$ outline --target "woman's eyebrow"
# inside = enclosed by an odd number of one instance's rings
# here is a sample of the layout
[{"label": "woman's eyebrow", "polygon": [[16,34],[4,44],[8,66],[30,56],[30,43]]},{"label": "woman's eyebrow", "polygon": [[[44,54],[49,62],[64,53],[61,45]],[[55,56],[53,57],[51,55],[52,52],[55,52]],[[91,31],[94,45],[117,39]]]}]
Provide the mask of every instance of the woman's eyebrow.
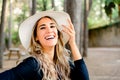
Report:
[{"label": "woman's eyebrow", "polygon": [[55,23],[50,23],[50,25],[55,25]]},{"label": "woman's eyebrow", "polygon": [[45,26],[45,24],[41,24],[39,27]]},{"label": "woman's eyebrow", "polygon": [[[47,24],[42,24],[40,25],[38,26],[40,27],[45,26]],[[50,25],[55,25],[55,23],[50,23]]]}]

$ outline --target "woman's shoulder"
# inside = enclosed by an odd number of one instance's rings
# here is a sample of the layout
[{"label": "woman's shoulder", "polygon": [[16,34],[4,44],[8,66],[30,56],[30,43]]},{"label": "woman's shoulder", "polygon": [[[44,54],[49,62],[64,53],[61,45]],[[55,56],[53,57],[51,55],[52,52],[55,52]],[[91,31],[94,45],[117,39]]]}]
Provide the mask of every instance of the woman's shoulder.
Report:
[{"label": "woman's shoulder", "polygon": [[32,56],[30,56],[24,59],[23,58],[23,62],[38,62],[36,58]]},{"label": "woman's shoulder", "polygon": [[30,57],[25,57],[27,58],[23,59],[23,61],[18,64],[19,67],[24,66],[24,67],[33,68],[35,70],[40,68],[40,63],[35,57],[31,56],[28,56]]},{"label": "woman's shoulder", "polygon": [[34,64],[40,65],[40,63],[37,58],[33,56],[30,56],[26,58],[22,61],[25,62],[29,62],[27,63],[31,62],[29,63]]}]

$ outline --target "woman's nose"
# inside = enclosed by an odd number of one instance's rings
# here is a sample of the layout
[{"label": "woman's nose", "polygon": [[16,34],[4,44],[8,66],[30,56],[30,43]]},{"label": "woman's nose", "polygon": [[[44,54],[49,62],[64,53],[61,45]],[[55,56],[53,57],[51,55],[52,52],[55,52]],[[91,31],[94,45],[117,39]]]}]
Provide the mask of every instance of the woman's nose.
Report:
[{"label": "woman's nose", "polygon": [[47,29],[47,32],[51,32],[52,30],[49,26]]}]

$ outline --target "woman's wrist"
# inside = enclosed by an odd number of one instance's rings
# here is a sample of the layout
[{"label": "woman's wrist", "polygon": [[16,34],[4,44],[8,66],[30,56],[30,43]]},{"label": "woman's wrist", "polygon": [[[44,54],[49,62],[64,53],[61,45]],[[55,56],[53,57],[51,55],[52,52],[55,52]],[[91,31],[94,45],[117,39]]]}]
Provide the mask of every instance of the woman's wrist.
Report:
[{"label": "woman's wrist", "polygon": [[72,42],[69,42],[70,47],[75,46],[77,46],[75,41],[70,41]]},{"label": "woman's wrist", "polygon": [[76,43],[74,42],[69,44],[72,52],[72,54],[74,61],[77,60],[82,59],[82,57]]}]

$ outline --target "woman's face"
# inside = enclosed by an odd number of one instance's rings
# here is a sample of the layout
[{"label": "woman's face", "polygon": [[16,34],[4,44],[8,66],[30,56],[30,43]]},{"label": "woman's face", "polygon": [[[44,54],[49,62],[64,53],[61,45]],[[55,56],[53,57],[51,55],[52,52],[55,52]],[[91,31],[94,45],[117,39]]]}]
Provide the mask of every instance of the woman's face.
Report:
[{"label": "woman's face", "polygon": [[37,35],[36,40],[38,40],[42,46],[43,48],[48,47],[52,47],[56,45],[58,40],[58,32],[56,27],[57,25],[54,21],[50,19],[45,17],[45,18],[40,19],[40,21],[38,21],[37,28]]}]

